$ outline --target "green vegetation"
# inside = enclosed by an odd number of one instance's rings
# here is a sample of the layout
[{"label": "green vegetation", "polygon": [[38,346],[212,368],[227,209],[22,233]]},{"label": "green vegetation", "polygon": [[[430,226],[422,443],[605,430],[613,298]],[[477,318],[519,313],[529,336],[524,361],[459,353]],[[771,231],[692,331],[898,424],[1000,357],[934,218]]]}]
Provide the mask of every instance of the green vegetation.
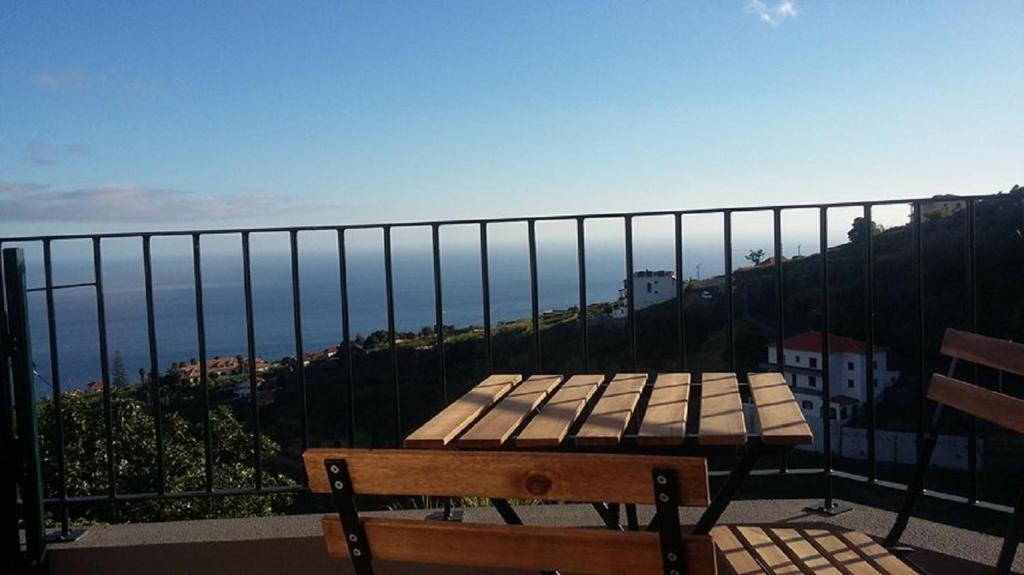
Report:
[{"label": "green vegetation", "polygon": [[[111,394],[116,492],[129,494],[154,493],[157,489],[156,442],[152,409],[137,388],[115,387]],[[101,393],[67,394],[62,397],[62,417],[65,439],[65,460],[68,497],[108,494],[109,490],[105,429]],[[74,508],[73,515],[78,522],[111,522],[115,523],[272,514],[288,505],[290,497],[278,495],[269,497],[219,497],[170,499],[161,501],[133,501]],[[205,486],[204,469],[203,423],[191,415],[172,412],[163,415],[166,480],[165,488],[168,493],[203,490]],[[228,407],[218,406],[210,412],[214,490],[253,487],[255,477],[252,465],[252,435]],[[52,496],[59,493],[59,475],[54,404],[50,398],[38,405],[45,494]],[[260,446],[264,457],[274,457],[280,449],[272,439],[263,436]],[[282,485],[287,482],[282,476],[264,472],[263,485]]]}]

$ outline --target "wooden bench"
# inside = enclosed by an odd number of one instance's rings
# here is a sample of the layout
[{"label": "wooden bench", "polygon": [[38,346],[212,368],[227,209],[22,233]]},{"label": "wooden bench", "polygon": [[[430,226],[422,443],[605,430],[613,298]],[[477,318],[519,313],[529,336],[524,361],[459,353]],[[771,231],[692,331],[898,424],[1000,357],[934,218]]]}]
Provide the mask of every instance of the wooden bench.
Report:
[{"label": "wooden bench", "polygon": [[[491,452],[408,450],[311,449],[303,455],[311,489],[315,493],[333,494],[338,513],[323,516],[322,525],[329,556],[351,560],[358,575],[373,574],[372,560],[555,572],[610,574],[714,574],[718,572],[746,575],[758,573],[794,573],[911,574],[913,570],[864,534],[839,528],[810,528],[806,526],[718,526],[708,535],[683,535],[679,523],[678,506],[704,507],[709,503],[706,461],[700,458],[605,454]],[[564,501],[655,504],[658,520],[654,532],[524,526],[507,500],[512,498]],[[354,495],[416,494],[443,497],[487,497],[508,525],[460,523],[428,520],[359,518]]]},{"label": "wooden bench", "polygon": [[[917,498],[923,489],[924,476],[938,439],[939,425],[944,406],[949,407],[1018,433],[1024,433],[1024,401],[998,392],[989,390],[954,378],[959,360],[1024,377],[1024,344],[997,339],[969,332],[946,329],[940,353],[951,358],[947,375],[933,374],[926,397],[937,404],[929,430],[919,448],[917,469],[909,486],[907,497],[894,525],[884,542],[887,547],[896,546],[905,529]],[[1019,543],[1024,535],[1024,490],[1018,498],[996,566],[995,572],[1001,575],[1009,573]]]},{"label": "wooden bench", "polygon": [[793,523],[777,525],[721,525],[712,529],[712,535],[719,552],[719,562],[723,573],[738,575],[768,574],[791,575],[810,573],[829,575],[911,575],[918,572],[866,534],[832,525],[808,525]]},{"label": "wooden bench", "polygon": [[[679,506],[705,507],[710,503],[706,460],[702,458],[611,454],[496,452],[477,451],[313,449],[303,453],[310,489],[315,493],[332,494],[338,513],[324,516],[322,526],[330,557],[350,559],[358,575],[372,574],[372,560],[475,567],[604,574],[717,574],[715,546],[710,535],[682,535],[679,520]],[[510,498],[575,502],[654,504],[660,519],[656,532],[524,526],[508,502]],[[507,525],[462,523],[427,520],[360,518],[355,503],[355,495],[407,495],[490,498]]]}]

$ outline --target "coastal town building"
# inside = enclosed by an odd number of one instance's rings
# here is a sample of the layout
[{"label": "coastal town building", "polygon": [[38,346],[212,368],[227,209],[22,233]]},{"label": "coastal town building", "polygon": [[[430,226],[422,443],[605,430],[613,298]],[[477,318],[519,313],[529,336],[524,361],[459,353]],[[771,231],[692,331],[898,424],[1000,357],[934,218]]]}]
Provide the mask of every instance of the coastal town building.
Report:
[{"label": "coastal town building", "polygon": [[[207,374],[210,379],[216,379],[223,376],[244,374],[247,370],[247,359],[241,356],[222,357],[218,356],[206,361],[206,368]],[[183,362],[172,368],[176,370],[182,379],[193,384],[201,383],[201,366],[196,360],[189,362]],[[265,373],[271,366],[264,358],[257,357],[255,361],[256,373]]]},{"label": "coastal town building", "polygon": [[[858,407],[879,396],[899,378],[899,372],[889,367],[887,349],[876,345],[869,359],[866,343],[856,339],[835,335],[829,335],[829,362],[830,388],[829,415],[835,421],[846,422]],[[808,331],[785,339],[782,343],[785,376],[807,418],[821,416],[823,404],[823,370],[825,363],[822,358],[822,334],[817,331]],[[773,365],[777,363],[778,346],[773,343],[768,346],[768,364]],[[870,386],[866,382],[868,361],[872,361],[873,379]]]},{"label": "coastal town building", "polygon": [[[676,276],[674,271],[659,270],[657,271],[646,270],[633,272],[632,285],[634,304],[634,310],[640,310],[673,299],[676,294]],[[623,279],[623,286],[619,291],[619,296],[611,313],[611,317],[622,319],[627,317],[628,303],[628,297],[630,286],[630,278]]]}]

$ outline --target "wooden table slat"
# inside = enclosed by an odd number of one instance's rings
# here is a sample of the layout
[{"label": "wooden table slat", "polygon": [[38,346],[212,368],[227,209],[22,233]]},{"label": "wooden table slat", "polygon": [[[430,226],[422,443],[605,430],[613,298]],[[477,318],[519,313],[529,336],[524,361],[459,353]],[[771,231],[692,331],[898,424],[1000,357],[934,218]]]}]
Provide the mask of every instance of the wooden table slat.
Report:
[{"label": "wooden table slat", "polygon": [[740,445],[745,443],[747,439],[745,420],[736,377],[734,373],[705,373],[702,378],[699,435],[699,443],[705,445]]},{"label": "wooden table slat", "polygon": [[779,373],[750,373],[748,376],[750,389],[756,411],[763,443],[774,445],[787,445],[810,444],[813,440],[812,433],[801,410],[784,376]]},{"label": "wooden table slat", "polygon": [[575,375],[562,385],[533,418],[527,426],[515,439],[517,447],[553,447],[561,444],[573,423],[604,380],[604,375]]},{"label": "wooden table slat", "polygon": [[554,375],[534,375],[510,392],[482,418],[469,429],[458,441],[459,447],[482,449],[500,448],[543,400],[562,380],[562,376]]},{"label": "wooden table slat", "polygon": [[576,445],[616,445],[620,443],[623,434],[631,418],[647,379],[647,374],[621,373],[616,375],[608,385],[592,411],[577,434],[575,440]]},{"label": "wooden table slat", "polygon": [[682,445],[685,438],[688,404],[691,377],[689,373],[664,373],[657,376],[637,437],[638,445]]},{"label": "wooden table slat", "polygon": [[522,376],[517,374],[497,374],[489,376],[405,439],[404,446],[408,448],[442,448],[448,445],[457,435],[471,424],[488,408],[500,399],[522,381]]}]

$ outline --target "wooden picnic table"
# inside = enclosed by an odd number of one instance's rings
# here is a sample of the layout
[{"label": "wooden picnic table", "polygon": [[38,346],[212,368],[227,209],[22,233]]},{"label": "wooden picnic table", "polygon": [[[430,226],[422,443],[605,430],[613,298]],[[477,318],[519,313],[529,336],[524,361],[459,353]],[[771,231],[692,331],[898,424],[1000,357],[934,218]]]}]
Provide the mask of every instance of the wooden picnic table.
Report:
[{"label": "wooden picnic table", "polygon": [[[693,530],[699,535],[708,533],[763,454],[781,454],[796,446],[813,442],[811,431],[784,377],[778,373],[750,373],[744,383],[733,373],[704,373],[701,377],[686,373],[659,373],[652,382],[644,373],[620,373],[609,379],[602,375],[575,375],[566,379],[558,375],[534,375],[524,380],[519,374],[492,374],[407,437],[403,446],[416,449],[507,450],[643,453],[707,456],[746,446],[746,451]],[[749,393],[756,417],[745,418],[742,397]],[[635,527],[635,509],[626,508],[631,527]]]}]

